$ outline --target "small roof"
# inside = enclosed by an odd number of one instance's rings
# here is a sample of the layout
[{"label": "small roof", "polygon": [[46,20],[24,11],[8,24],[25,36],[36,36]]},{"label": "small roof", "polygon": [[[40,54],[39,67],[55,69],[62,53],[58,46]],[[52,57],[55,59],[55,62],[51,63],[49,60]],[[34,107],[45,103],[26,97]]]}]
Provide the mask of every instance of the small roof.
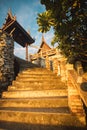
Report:
[{"label": "small roof", "polygon": [[39,53],[41,50],[44,51],[52,49],[50,47],[46,42],[43,35],[42,36],[42,41],[39,49],[37,53]]},{"label": "small roof", "polygon": [[2,29],[2,30],[7,32],[7,33],[11,34],[15,42],[16,42],[22,46],[23,47],[25,47],[27,42],[28,46],[29,45],[35,42],[33,38],[31,37],[29,33],[25,31],[23,27],[16,21],[16,16],[12,16],[11,10],[10,12],[9,10],[6,20],[5,18],[6,22],[3,24]]}]

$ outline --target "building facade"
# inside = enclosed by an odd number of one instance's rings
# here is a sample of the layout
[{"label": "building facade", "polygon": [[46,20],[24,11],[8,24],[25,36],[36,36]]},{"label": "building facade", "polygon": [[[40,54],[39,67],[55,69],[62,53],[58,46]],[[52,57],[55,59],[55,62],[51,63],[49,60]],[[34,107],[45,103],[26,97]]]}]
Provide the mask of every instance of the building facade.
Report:
[{"label": "building facade", "polygon": [[[61,72],[61,69],[63,65],[66,61],[65,59],[58,48],[51,48],[46,42],[43,36],[42,37],[42,41],[40,47],[37,52],[36,54],[30,55],[31,62],[35,64],[37,64],[41,67],[46,68],[52,71],[58,75],[59,77],[61,75],[63,70]],[[63,64],[62,62],[63,60]]]}]

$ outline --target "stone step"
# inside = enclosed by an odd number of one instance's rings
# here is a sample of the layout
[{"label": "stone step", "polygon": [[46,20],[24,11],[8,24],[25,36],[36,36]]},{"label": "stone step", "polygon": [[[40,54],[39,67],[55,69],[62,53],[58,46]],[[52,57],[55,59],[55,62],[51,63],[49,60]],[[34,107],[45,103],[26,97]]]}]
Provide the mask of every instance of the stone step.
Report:
[{"label": "stone step", "polygon": [[18,111],[22,112],[20,111],[24,112],[22,111],[27,112],[38,112],[51,113],[68,113],[69,115],[70,112],[69,107],[64,107],[52,108],[48,108],[50,107],[46,108],[41,107],[37,108],[36,107],[34,108],[31,107],[31,108],[26,107],[28,108],[24,107],[2,107],[1,106],[0,111],[2,110],[6,111],[4,110],[8,111],[6,110],[11,111]]},{"label": "stone step", "polygon": [[21,71],[18,75],[30,75],[28,74],[33,75],[44,75],[44,76],[48,75],[52,75],[56,76],[55,73],[54,73],[50,71],[48,72],[47,70],[45,73],[42,71],[29,71],[23,70],[25,71]]},{"label": "stone step", "polygon": [[31,124],[48,125],[55,125],[70,126],[81,126],[82,124],[80,120],[80,119],[81,118],[82,120],[82,117],[81,117],[78,119],[78,117],[74,115],[72,115],[69,113],[63,113],[55,112],[52,110],[51,109],[49,113],[49,109],[46,113],[46,109],[44,112],[44,110],[40,111],[41,110],[36,111],[32,111],[26,110],[28,111],[24,110],[26,111],[22,110],[24,111],[21,110],[21,111],[13,109],[11,110],[0,110],[0,121],[9,121],[11,124],[11,122]]},{"label": "stone step", "polygon": [[44,81],[42,80],[36,80],[32,81],[34,80],[26,81],[18,81],[20,80],[16,81],[16,80],[12,82],[12,85],[19,85],[17,84],[22,85],[24,84],[25,86],[28,85],[41,85],[45,86],[50,85],[55,85],[53,86],[60,84],[58,85],[62,84],[60,85],[65,85],[65,84],[61,82],[55,81],[53,79],[52,83],[50,79],[49,81],[45,80]]},{"label": "stone step", "polygon": [[25,71],[30,72],[45,72],[48,73],[46,72],[53,73],[52,71],[48,70],[45,68],[28,68],[22,72],[27,72]]},{"label": "stone step", "polygon": [[50,85],[44,85],[44,86],[41,84],[37,85],[39,84],[33,84],[35,85],[31,84],[19,83],[8,87],[8,91],[17,90],[45,90],[58,89],[67,89],[67,88],[64,84]]},{"label": "stone step", "polygon": [[39,107],[46,108],[56,108],[61,107],[61,108],[69,106],[68,105],[68,100],[66,95],[65,97],[63,96],[61,97],[57,97],[53,98],[55,97],[48,98],[50,97],[46,98],[32,98],[22,99],[24,98],[20,99],[1,99],[0,102],[0,110],[2,106],[3,107],[18,107],[16,108],[21,107],[22,109],[22,107],[27,108],[31,107],[29,108],[41,108]]},{"label": "stone step", "polygon": [[60,80],[56,79],[37,79],[31,78],[33,79],[25,78],[19,78],[17,79],[16,80],[16,81],[23,82],[31,82],[29,83],[33,82],[32,83],[38,82],[36,83],[51,83],[49,82],[54,83],[62,82]]},{"label": "stone step", "polygon": [[29,72],[25,71],[24,73],[24,71],[19,74],[21,75],[34,75],[35,76],[36,75],[41,76],[41,75],[45,76],[49,75],[50,76],[55,75],[53,73],[49,73],[43,72],[45,73],[41,72]]},{"label": "stone step", "polygon": [[54,80],[60,81],[62,80],[58,79],[58,77],[50,76],[36,76],[38,77],[34,76],[33,77],[29,75],[30,76],[26,75],[28,76],[20,76],[16,77],[16,80],[33,80],[31,81],[36,80]]},{"label": "stone step", "polygon": [[29,74],[31,73],[24,74],[26,73],[22,74],[20,73],[19,72],[18,77],[23,77],[23,78],[27,77],[31,78],[29,77],[41,78],[39,77],[46,78],[44,77],[48,78],[46,77],[52,78],[50,77],[60,78],[54,74]]},{"label": "stone step", "polygon": [[52,72],[48,71],[41,71],[43,70],[39,71],[33,71],[35,70],[31,71],[25,71],[27,70],[24,71],[19,74],[51,74],[49,75],[54,74]]},{"label": "stone step", "polygon": [[57,89],[55,90],[41,90],[37,91],[39,90],[35,91],[37,90],[33,91],[35,90],[31,91],[26,91],[28,90],[24,91],[25,90],[21,91],[23,90],[19,91],[11,91],[3,92],[2,94],[2,98],[27,98],[34,97],[32,98],[37,97],[56,97],[63,96],[67,96],[67,90]]}]

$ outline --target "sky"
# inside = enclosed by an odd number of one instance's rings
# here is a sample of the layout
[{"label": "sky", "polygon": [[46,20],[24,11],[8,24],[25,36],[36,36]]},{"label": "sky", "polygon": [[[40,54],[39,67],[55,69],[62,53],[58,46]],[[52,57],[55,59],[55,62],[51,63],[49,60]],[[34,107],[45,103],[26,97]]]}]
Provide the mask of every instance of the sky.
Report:
[{"label": "sky", "polygon": [[[13,15],[16,15],[16,18],[17,20],[20,24],[25,30],[30,32],[31,37],[35,39],[35,42],[31,45],[38,46],[38,49],[41,43],[42,37],[42,33],[38,32],[38,27],[36,17],[37,19],[37,14],[40,13],[44,12],[45,10],[45,6],[40,4],[40,0],[0,0],[0,29],[5,21],[5,19],[7,15],[8,10],[11,9]],[[14,54],[19,57],[23,59],[25,59],[25,48],[24,48],[19,45],[20,44],[14,43]],[[50,31],[45,34],[44,33],[44,38],[47,44],[52,47],[51,44],[50,45],[53,35],[53,30]],[[29,54],[33,54],[37,52],[37,49],[33,47],[30,47],[29,45],[28,50]]]}]

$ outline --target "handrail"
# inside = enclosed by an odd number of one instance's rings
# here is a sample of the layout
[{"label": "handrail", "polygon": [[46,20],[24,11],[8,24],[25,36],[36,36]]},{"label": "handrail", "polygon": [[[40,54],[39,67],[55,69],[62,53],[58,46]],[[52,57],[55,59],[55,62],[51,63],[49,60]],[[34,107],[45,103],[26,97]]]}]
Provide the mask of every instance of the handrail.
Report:
[{"label": "handrail", "polygon": [[76,88],[80,96],[86,107],[87,107],[87,89],[85,92],[85,88],[83,89],[82,87],[86,87],[84,85],[84,81],[82,79],[82,83],[78,83],[77,80],[78,82],[78,78],[83,78],[79,76],[78,75],[74,70],[69,70],[68,75],[69,73],[69,78],[68,76],[69,79],[67,80],[70,80],[75,88]]}]

